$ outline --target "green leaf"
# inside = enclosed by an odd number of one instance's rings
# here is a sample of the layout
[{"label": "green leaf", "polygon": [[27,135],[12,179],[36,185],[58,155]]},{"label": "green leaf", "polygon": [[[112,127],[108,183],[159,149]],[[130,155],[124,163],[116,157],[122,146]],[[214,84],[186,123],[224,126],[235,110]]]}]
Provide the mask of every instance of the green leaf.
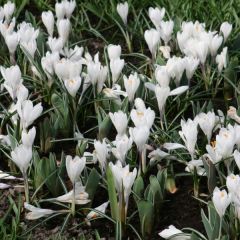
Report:
[{"label": "green leaf", "polygon": [[135,195],[134,197],[136,202],[140,199],[144,198],[143,197],[144,185],[143,178],[140,176],[138,176],[135,181],[133,186],[133,190],[134,192],[138,197],[138,199]]},{"label": "green leaf", "polygon": [[208,219],[205,214],[203,210],[201,210],[201,212],[202,222],[203,222],[206,233],[207,233],[208,239],[211,239],[212,237],[212,232],[213,230]]}]

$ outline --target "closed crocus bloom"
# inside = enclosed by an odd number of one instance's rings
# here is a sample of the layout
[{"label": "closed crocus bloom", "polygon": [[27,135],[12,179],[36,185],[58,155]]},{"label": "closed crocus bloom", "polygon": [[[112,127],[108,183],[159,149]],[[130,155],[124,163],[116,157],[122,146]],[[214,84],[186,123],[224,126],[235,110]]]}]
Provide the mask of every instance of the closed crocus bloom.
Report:
[{"label": "closed crocus bloom", "polygon": [[14,32],[10,34],[7,34],[5,39],[6,43],[7,46],[10,53],[10,54],[14,54],[18,45],[18,34],[15,32]]},{"label": "closed crocus bloom", "polygon": [[182,53],[183,51],[184,53],[186,43],[189,38],[189,35],[186,33],[184,32],[180,33],[182,32],[177,32],[177,42],[179,47]]},{"label": "closed crocus bloom", "polygon": [[33,102],[30,100],[26,100],[21,103],[18,103],[17,106],[17,111],[21,120],[22,127],[26,129],[29,126],[40,116],[43,110],[41,103],[39,103],[34,106],[33,107]]},{"label": "closed crocus bloom", "polygon": [[190,56],[191,57],[186,57],[184,58],[185,62],[186,75],[189,81],[192,78],[199,64],[199,59],[195,58]]},{"label": "closed crocus bloom", "polygon": [[140,98],[137,98],[134,100],[134,104],[136,108],[136,110],[140,111],[144,111],[146,108],[144,101]]},{"label": "closed crocus bloom", "polygon": [[160,46],[159,49],[162,53],[164,58],[169,59],[170,57],[171,48],[168,46]]},{"label": "closed crocus bloom", "polygon": [[113,83],[117,83],[116,82],[118,79],[121,73],[124,66],[124,62],[125,63],[123,59],[119,59],[120,58],[116,59],[112,59],[110,62],[110,68],[112,75],[112,79]]},{"label": "closed crocus bloom", "polygon": [[175,227],[176,226],[170,225],[169,227],[163,230],[159,233],[159,236],[165,239],[181,240],[185,240],[190,239],[190,237],[180,236],[173,236],[179,234],[183,234],[183,232]]},{"label": "closed crocus bloom", "polygon": [[29,147],[22,144],[18,146],[11,152],[12,161],[16,164],[23,174],[23,175],[26,174],[28,168],[30,164],[30,162],[32,158],[32,148]]},{"label": "closed crocus bloom", "polygon": [[57,24],[57,28],[59,36],[60,37],[61,37],[64,43],[64,44],[68,41],[70,30],[71,24],[69,20],[70,19],[62,19],[58,21]]},{"label": "closed crocus bloom", "polygon": [[218,152],[222,157],[223,158],[227,158],[231,156],[233,152],[233,150],[235,143],[235,132],[227,129],[225,128],[221,128],[218,135],[216,137],[216,148]]},{"label": "closed crocus bloom", "polygon": [[227,22],[223,22],[221,25],[220,30],[223,34],[224,38],[224,41],[225,43],[228,38],[232,30],[232,24],[231,24]]},{"label": "closed crocus bloom", "polygon": [[128,15],[129,7],[127,2],[123,2],[125,3],[121,3],[117,4],[117,11],[118,13],[125,25],[127,25],[127,19]]},{"label": "closed crocus bloom", "polygon": [[66,169],[69,177],[72,183],[75,184],[75,183],[79,177],[84,168],[86,164],[86,158],[84,157],[80,158],[79,156],[75,156],[73,159],[70,155],[67,155],[66,158]]},{"label": "closed crocus bloom", "polygon": [[71,17],[74,10],[76,6],[76,4],[75,0],[71,0],[69,1],[65,0],[64,2],[65,14],[67,18],[70,18]]},{"label": "closed crocus bloom", "polygon": [[109,113],[110,118],[113,124],[116,129],[119,136],[123,136],[126,132],[126,130],[128,125],[128,121],[126,113],[123,112],[119,110],[118,112],[113,113]]},{"label": "closed crocus bloom", "polygon": [[69,94],[73,97],[75,97],[81,85],[82,80],[80,76],[76,76],[78,77],[74,77],[70,79],[65,80],[64,83],[67,90]]},{"label": "closed crocus bloom", "polygon": [[47,51],[45,58],[44,56],[41,60],[41,65],[43,70],[47,76],[47,77],[51,79],[54,73],[54,68],[55,64],[59,61],[59,53],[57,52],[52,53],[48,52]]},{"label": "closed crocus bloom", "polygon": [[17,97],[17,92],[19,88],[22,83],[21,73],[20,69],[18,65],[17,65],[7,68],[1,67],[1,73],[5,81],[4,82],[4,87],[6,88],[10,95],[13,100]]},{"label": "closed crocus bloom", "polygon": [[231,175],[227,176],[226,183],[228,190],[231,193],[235,193],[239,190],[240,184],[240,179],[239,175],[229,174]]},{"label": "closed crocus bloom", "polygon": [[222,157],[216,148],[211,146],[212,145],[206,145],[206,149],[208,153],[207,156],[213,164],[218,163],[222,158]]},{"label": "closed crocus bloom", "polygon": [[214,112],[210,111],[207,113],[199,113],[196,117],[195,119],[204,133],[207,137],[208,141],[209,144],[211,139],[213,129],[215,126],[216,120],[216,116]]},{"label": "closed crocus bloom", "polygon": [[156,29],[160,29],[160,25],[163,18],[164,18],[165,12],[165,8],[157,8],[159,7],[154,8],[150,7],[148,12],[149,16],[149,17],[156,28]]},{"label": "closed crocus bloom", "polygon": [[23,48],[23,51],[26,51],[33,59],[35,54],[35,53],[37,49],[37,43],[35,39],[31,39],[30,41],[26,42],[21,42],[20,45],[22,50]]},{"label": "closed crocus bloom", "polygon": [[226,47],[224,47],[222,51],[219,55],[216,56],[216,62],[218,65],[218,71],[221,72],[222,72],[223,68],[226,68],[227,64],[227,52],[228,48]]},{"label": "closed crocus bloom", "polygon": [[209,44],[209,46],[210,52],[212,57],[216,56],[217,52],[223,41],[223,37],[218,35],[217,33],[211,40]]},{"label": "closed crocus bloom", "polygon": [[166,102],[167,99],[170,94],[170,88],[168,87],[161,87],[160,85],[156,85],[155,89],[155,93],[157,100],[160,113],[161,114],[165,113],[164,112],[164,109]]},{"label": "closed crocus bloom", "polygon": [[119,59],[121,55],[121,46],[119,45],[115,45],[111,44],[109,45],[108,45],[107,49],[109,58],[110,60],[115,59]]},{"label": "closed crocus bloom", "polygon": [[183,120],[181,120],[181,123],[182,131],[179,131],[179,134],[184,142],[184,143],[192,158],[193,159],[194,159],[195,147],[197,140],[198,131],[197,126],[198,125],[197,122],[190,119],[188,119],[187,122]]},{"label": "closed crocus bloom", "polygon": [[149,29],[151,30],[146,30],[144,34],[144,37],[150,51],[153,57],[155,57],[157,49],[157,47],[160,42],[160,35],[159,31],[158,31],[155,29]]},{"label": "closed crocus bloom", "polygon": [[33,145],[34,140],[36,135],[36,129],[37,128],[33,127],[27,132],[26,130],[23,130],[21,139],[23,144],[24,145],[31,148]]},{"label": "closed crocus bloom", "polygon": [[174,23],[171,19],[170,21],[162,21],[160,25],[160,35],[162,40],[163,40],[165,44],[166,46],[171,39],[171,36],[173,31]]},{"label": "closed crocus bloom", "polygon": [[102,91],[103,87],[108,75],[108,67],[106,66],[101,66],[100,69],[97,81],[97,90],[99,94]]},{"label": "closed crocus bloom", "polygon": [[155,117],[155,112],[149,108],[147,110],[146,108],[141,110],[139,109],[132,109],[130,116],[131,116],[131,120],[133,121],[135,126],[137,127],[146,126],[150,129],[152,127]]},{"label": "closed crocus bloom", "polygon": [[4,15],[7,21],[9,21],[13,14],[15,10],[15,4],[10,1],[8,1],[3,7]]},{"label": "closed crocus bloom", "polygon": [[47,30],[48,34],[52,37],[53,36],[54,26],[54,17],[52,12],[50,11],[45,11],[47,12],[42,12],[41,19],[42,17],[42,21]]},{"label": "closed crocus bloom", "polygon": [[97,84],[98,78],[99,74],[100,75],[101,68],[101,64],[100,62],[96,62],[92,61],[87,64],[87,70],[90,82],[91,82],[93,86]]},{"label": "closed crocus bloom", "polygon": [[114,142],[115,147],[113,149],[112,147],[112,152],[116,159],[120,161],[121,161],[122,164],[125,165],[125,160],[127,152],[131,149],[132,145],[132,138],[128,138],[127,135],[124,135],[119,137],[117,136],[115,141]]},{"label": "closed crocus bloom", "polygon": [[61,37],[57,38],[48,37],[48,39],[47,44],[48,44],[51,51],[52,52],[60,52],[62,49],[64,45],[63,39]]},{"label": "closed crocus bloom", "polygon": [[128,205],[128,201],[130,193],[131,193],[131,189],[137,174],[137,170],[135,167],[134,170],[131,172],[130,173],[129,166],[130,165],[125,165],[127,166],[123,167],[120,161],[116,161],[118,162],[114,165],[111,161],[109,164],[109,166],[112,172],[114,177],[116,190],[118,191],[119,195],[124,194],[124,198],[125,200],[126,206]]},{"label": "closed crocus bloom", "polygon": [[99,162],[102,172],[103,174],[105,171],[107,162],[108,154],[108,149],[107,145],[105,141],[105,140],[104,138],[102,142],[100,141],[94,140],[94,143],[95,153],[94,153],[96,157]]},{"label": "closed crocus bloom", "polygon": [[135,74],[131,74],[128,78],[125,76],[123,76],[124,82],[124,86],[126,90],[128,97],[128,98],[131,103],[134,100],[134,96],[138,88],[140,83],[140,79],[138,78],[137,73],[133,73]]},{"label": "closed crocus bloom", "polygon": [[170,76],[167,70],[167,67],[165,66],[158,66],[155,71],[155,77],[158,83],[161,87],[168,87],[169,85],[170,80]]},{"label": "closed crocus bloom", "polygon": [[237,150],[235,150],[233,154],[235,162],[237,164],[239,171],[240,169],[240,152]]},{"label": "closed crocus bloom", "polygon": [[34,220],[44,217],[48,216],[54,213],[55,213],[55,211],[50,209],[48,209],[38,208],[25,202],[24,203],[24,208],[30,211],[30,212],[26,214],[26,219],[29,220]]},{"label": "closed crocus bloom", "polygon": [[227,190],[221,190],[217,187],[216,186],[213,192],[213,195],[212,200],[215,208],[218,214],[221,218],[224,216],[225,212],[231,201],[231,196],[225,191]]},{"label": "closed crocus bloom", "polygon": [[199,41],[199,42],[196,47],[197,55],[202,65],[203,64],[204,64],[206,60],[208,53],[208,43],[204,41]]},{"label": "closed crocus bloom", "polygon": [[147,142],[150,132],[149,128],[146,126],[140,126],[142,127],[129,128],[129,131],[130,135],[137,146],[137,147],[140,153],[141,152],[144,150],[146,142]]},{"label": "closed crocus bloom", "polygon": [[29,93],[27,88],[22,84],[20,84],[17,90],[17,102],[21,103],[22,102],[26,100],[27,100]]},{"label": "closed crocus bloom", "polygon": [[55,7],[55,12],[58,20],[63,19],[65,15],[65,6],[63,2],[56,2]]}]

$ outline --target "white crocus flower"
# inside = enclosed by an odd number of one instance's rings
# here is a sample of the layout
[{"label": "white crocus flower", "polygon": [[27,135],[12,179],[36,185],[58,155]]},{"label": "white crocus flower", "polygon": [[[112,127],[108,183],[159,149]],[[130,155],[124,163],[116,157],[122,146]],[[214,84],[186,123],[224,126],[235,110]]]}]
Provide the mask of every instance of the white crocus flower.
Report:
[{"label": "white crocus flower", "polygon": [[119,45],[115,45],[111,44],[109,45],[108,45],[107,49],[108,55],[110,60],[115,59],[119,59],[121,55],[121,46]]},{"label": "white crocus flower", "polygon": [[226,186],[227,186],[229,192],[235,194],[233,193],[237,193],[239,189],[240,185],[240,177],[239,175],[229,174],[231,175],[227,176],[226,182]]},{"label": "white crocus flower", "polygon": [[26,100],[21,103],[18,103],[17,106],[17,111],[21,120],[21,123],[22,127],[26,129],[29,126],[40,116],[43,110],[41,103],[36,104],[38,105],[33,106],[33,102],[30,100]]},{"label": "white crocus flower", "polygon": [[212,200],[215,208],[217,212],[221,219],[223,217],[227,208],[231,201],[231,195],[226,192],[226,190],[221,190],[217,187],[216,186],[213,192],[213,196]]},{"label": "white crocus flower", "polygon": [[138,78],[136,71],[135,73],[130,75],[128,78],[124,75],[123,77],[124,81],[124,86],[126,90],[128,97],[128,98],[131,103],[134,99],[134,96],[140,84],[140,81],[139,76]]},{"label": "white crocus flower", "polygon": [[108,75],[108,67],[106,66],[101,66],[100,69],[97,81],[97,90],[99,94],[102,91],[103,87]]},{"label": "white crocus flower", "polygon": [[226,68],[227,64],[227,52],[228,48],[226,47],[224,47],[222,51],[219,55],[216,56],[216,62],[218,65],[218,71],[221,72],[222,72],[223,68]]},{"label": "white crocus flower", "polygon": [[27,213],[26,218],[28,220],[34,220],[44,217],[48,216],[56,212],[56,211],[49,209],[38,208],[34,206],[29,204],[26,202],[24,202],[24,208],[30,211],[31,212]]},{"label": "white crocus flower", "polygon": [[156,7],[154,8],[150,7],[148,11],[149,17],[156,28],[156,29],[160,29],[160,25],[163,18],[164,18],[165,12],[165,8],[160,8]]},{"label": "white crocus flower", "polygon": [[210,141],[212,136],[212,132],[215,126],[216,120],[216,116],[214,112],[210,111],[207,113],[199,113],[195,118],[195,119],[204,133],[207,137],[208,140],[208,144],[210,144]]},{"label": "white crocus flower", "polygon": [[69,94],[73,97],[75,97],[81,85],[82,80],[80,76],[76,76],[78,77],[74,77],[70,79],[65,80],[64,83],[67,90]]},{"label": "white crocus flower", "polygon": [[17,97],[17,93],[19,88],[22,84],[21,72],[19,66],[17,65],[7,68],[1,67],[1,73],[5,81],[4,82],[4,87],[6,88],[10,95],[13,100]]},{"label": "white crocus flower", "polygon": [[150,158],[150,165],[156,161],[158,161],[162,159],[164,159],[164,158],[169,156],[169,154],[165,152],[158,148],[157,149],[152,151],[148,154],[148,158]]},{"label": "white crocus flower", "polygon": [[145,149],[145,145],[148,139],[150,132],[149,128],[146,126],[143,126],[139,127],[129,128],[129,132],[131,137],[137,146],[137,147],[140,153],[141,152]]},{"label": "white crocus flower", "polygon": [[18,166],[18,167],[21,171],[23,175],[25,175],[30,164],[30,162],[32,158],[32,148],[22,144],[18,146],[11,152],[12,161]]},{"label": "white crocus flower", "polygon": [[198,66],[200,61],[198,60],[200,59],[194,58],[190,56],[191,57],[186,57],[184,58],[185,62],[186,75],[188,79],[189,82],[190,80],[190,78],[191,80]]},{"label": "white crocus flower", "polygon": [[64,0],[63,3],[64,3],[65,13],[66,17],[69,18],[71,17],[74,10],[76,6],[76,1],[74,0],[69,0],[71,1]]},{"label": "white crocus flower", "polygon": [[3,9],[4,15],[7,21],[9,21],[11,18],[15,10],[15,4],[10,1],[8,1],[5,5],[4,3]]},{"label": "white crocus flower", "polygon": [[49,35],[50,36],[52,37],[53,36],[54,26],[54,17],[52,12],[50,11],[44,11],[46,12],[42,12],[41,19],[42,17],[42,21],[47,30],[47,31]]},{"label": "white crocus flower", "polygon": [[[163,230],[159,233],[159,236],[165,239],[180,240],[190,240],[190,237],[188,236],[182,236],[183,232],[175,227],[176,226],[170,225],[169,227]],[[174,235],[179,235],[177,236]]]},{"label": "white crocus flower", "polygon": [[112,76],[112,79],[113,83],[116,83],[121,73],[125,63],[123,59],[117,58],[119,59],[111,59],[110,64],[110,68]]},{"label": "white crocus flower", "polygon": [[94,154],[99,162],[102,173],[104,173],[106,168],[108,155],[108,150],[109,152],[107,145],[105,141],[105,139],[104,138],[102,142],[100,141],[94,140],[94,146],[95,150]]},{"label": "white crocus flower", "polygon": [[56,2],[55,7],[55,12],[58,20],[63,19],[65,15],[65,7],[63,2]]},{"label": "white crocus flower", "polygon": [[198,125],[197,122],[190,119],[188,119],[187,122],[183,120],[181,120],[181,124],[182,130],[178,132],[180,133],[179,134],[182,139],[183,140],[186,147],[191,156],[192,160],[194,159],[195,149],[195,144],[196,146],[198,132],[197,125]]},{"label": "white crocus flower", "polygon": [[140,98],[137,98],[134,100],[134,104],[136,108],[136,110],[140,111],[144,111],[146,108],[144,101]]},{"label": "white crocus flower", "polygon": [[160,35],[162,40],[163,40],[165,44],[166,46],[171,39],[171,36],[173,31],[174,23],[171,19],[170,21],[162,21],[160,25]]},{"label": "white crocus flower", "polygon": [[160,35],[159,31],[158,31],[155,29],[149,29],[151,30],[146,30],[144,34],[144,37],[149,49],[151,53],[153,58],[155,58],[158,44],[160,43]]},{"label": "white crocus flower", "polygon": [[104,95],[108,97],[113,99],[114,100],[116,104],[121,105],[121,101],[120,96],[122,96],[127,97],[127,96],[126,92],[125,92],[121,90],[121,86],[117,84],[114,84],[112,88],[104,88],[103,91]]},{"label": "white crocus flower", "polygon": [[128,121],[126,113],[123,112],[119,110],[118,112],[113,113],[109,113],[110,118],[113,124],[116,129],[119,136],[123,136],[126,132],[126,130],[128,125]]},{"label": "white crocus flower", "polygon": [[134,170],[131,172],[130,173],[129,166],[130,165],[126,165],[124,168],[119,160],[115,165],[111,162],[110,161],[109,166],[113,174],[115,182],[115,187],[118,192],[119,196],[120,199],[123,193],[126,206],[126,211],[127,209],[129,196],[131,192],[131,189],[136,177],[137,173],[137,169],[135,167]]},{"label": "white crocus flower", "polygon": [[240,152],[237,150],[235,150],[233,154],[235,162],[237,164],[239,171],[240,169]]},{"label": "white crocus flower", "polygon": [[23,130],[21,138],[23,145],[24,145],[31,148],[33,145],[34,139],[35,141],[36,132],[36,128],[34,127],[32,127],[27,133],[26,130]]},{"label": "white crocus flower", "polygon": [[59,36],[59,38],[60,36],[63,40],[64,45],[68,40],[71,26],[71,24],[69,20],[70,19],[62,19],[58,21],[57,24],[57,28]]},{"label": "white crocus flower", "polygon": [[216,56],[217,52],[223,41],[223,37],[218,35],[218,34],[214,36],[211,40],[209,44],[210,52],[212,57]]},{"label": "white crocus flower", "polygon": [[95,208],[87,214],[86,219],[88,222],[88,224],[90,224],[89,220],[97,218],[98,216],[102,216],[101,215],[99,212],[103,213],[104,215],[109,204],[109,201],[108,201]]},{"label": "white crocus flower", "polygon": [[124,135],[120,137],[117,136],[115,141],[114,142],[115,147],[111,150],[114,156],[115,156],[118,161],[119,159],[124,166],[125,164],[125,159],[128,151],[131,149],[132,145],[132,138],[128,138],[127,135]]},{"label": "white crocus flower", "polygon": [[117,11],[122,20],[125,25],[127,25],[127,19],[128,15],[129,7],[127,2],[123,2],[125,3],[121,3],[117,4]]},{"label": "white crocus flower", "polygon": [[14,32],[10,34],[7,34],[5,38],[6,44],[11,55],[12,53],[12,56],[15,52],[19,42],[19,40],[17,32]]},{"label": "white crocus flower", "polygon": [[41,65],[43,70],[49,79],[51,79],[54,73],[54,68],[55,64],[59,61],[59,53],[57,52],[52,53],[48,52],[47,52],[44,58],[43,56],[41,60]]},{"label": "white crocus flower", "polygon": [[211,160],[213,164],[218,163],[222,158],[222,157],[218,151],[214,145],[214,147],[210,145],[206,145],[207,154],[206,155],[210,160],[210,162]]},{"label": "white crocus flower", "polygon": [[79,156],[75,156],[73,159],[70,155],[67,155],[66,158],[66,168],[68,175],[70,179],[74,186],[80,176],[81,172],[82,172],[86,164],[86,158],[84,157],[80,158]]},{"label": "white crocus flower", "polygon": [[226,158],[230,157],[232,155],[234,146],[235,144],[235,133],[234,129],[230,130],[232,129],[229,130],[225,128],[221,128],[218,135],[216,137],[216,148],[217,152],[221,155],[223,159]]},{"label": "white crocus flower", "polygon": [[224,38],[224,41],[225,43],[228,38],[232,30],[232,24],[231,24],[227,22],[223,22],[221,25],[220,30],[223,34]]},{"label": "white crocus flower", "polygon": [[188,162],[186,167],[185,170],[185,171],[190,172],[193,174],[195,169],[196,169],[197,175],[202,176],[206,176],[206,171],[203,167],[203,163],[202,159],[198,159],[200,160],[192,160]]},{"label": "white crocus flower", "polygon": [[158,83],[161,87],[168,87],[169,85],[170,80],[170,76],[168,72],[168,70],[166,66],[157,66],[156,70],[155,71],[155,77]]},{"label": "white crocus flower", "polygon": [[13,33],[16,22],[16,20],[14,17],[9,24],[5,22],[1,22],[0,20],[0,31],[3,37],[6,38],[7,35]]},{"label": "white crocus flower", "polygon": [[[155,112],[149,108],[147,108],[142,109],[132,109],[130,114],[131,118],[131,119],[136,127],[146,126],[150,129],[152,127],[155,117]],[[136,104],[135,105],[136,107]]]},{"label": "white crocus flower", "polygon": [[236,122],[240,124],[240,117],[238,116],[236,108],[232,106],[229,106],[229,110],[227,112],[227,116],[232,119],[236,121]]},{"label": "white crocus flower", "polygon": [[61,37],[57,38],[48,37],[48,39],[47,44],[48,44],[50,49],[52,53],[56,52],[60,52],[62,49],[64,45],[63,39]]}]

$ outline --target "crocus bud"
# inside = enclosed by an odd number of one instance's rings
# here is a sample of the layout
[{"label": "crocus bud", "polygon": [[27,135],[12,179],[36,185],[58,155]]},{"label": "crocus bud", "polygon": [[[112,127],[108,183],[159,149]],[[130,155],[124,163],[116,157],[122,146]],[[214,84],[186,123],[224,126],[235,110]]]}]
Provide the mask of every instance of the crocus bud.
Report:
[{"label": "crocus bud", "polygon": [[67,155],[66,158],[66,169],[69,177],[72,183],[75,184],[75,183],[79,177],[84,168],[86,164],[86,158],[84,157],[80,158],[79,156],[75,156],[73,159],[70,155]]},{"label": "crocus bud", "polygon": [[228,48],[226,47],[224,47],[222,51],[219,55],[216,56],[216,62],[218,65],[218,71],[221,72],[222,72],[223,68],[226,68],[227,64],[227,52]]},{"label": "crocus bud", "polygon": [[165,66],[158,66],[155,71],[155,77],[158,83],[161,87],[168,87],[169,85],[170,80],[170,76],[167,70],[167,67]]},{"label": "crocus bud", "polygon": [[218,35],[217,33],[211,40],[209,44],[209,46],[210,52],[212,57],[216,56],[217,52],[223,41],[223,37]]},{"label": "crocus bud", "polygon": [[213,192],[213,196],[212,200],[215,208],[218,214],[221,218],[223,217],[227,208],[231,201],[231,196],[228,194],[227,194],[226,190],[221,190],[217,187],[216,187]]},{"label": "crocus bud", "polygon": [[119,136],[123,136],[126,132],[126,130],[128,125],[128,121],[126,113],[123,112],[119,110],[118,112],[113,113],[109,113],[110,118],[113,124],[116,129]]},{"label": "crocus bud", "polygon": [[121,3],[117,4],[117,11],[125,25],[127,25],[127,19],[128,15],[129,7],[127,2],[123,3]]},{"label": "crocus bud", "polygon": [[63,39],[64,44],[66,43],[69,37],[70,30],[71,24],[69,20],[70,19],[62,19],[58,21],[57,24],[57,28],[59,36]]},{"label": "crocus bud", "polygon": [[29,147],[22,144],[17,147],[11,152],[11,156],[13,161],[19,168],[24,175],[26,173],[28,168],[30,164],[30,162],[32,158],[32,148]]},{"label": "crocus bud", "polygon": [[150,7],[148,12],[149,16],[149,17],[156,28],[156,29],[160,29],[160,25],[163,18],[165,14],[165,8],[161,8],[161,9],[157,7],[155,8]]},{"label": "crocus bud", "polygon": [[167,87],[161,87],[160,85],[156,85],[155,89],[155,93],[157,100],[160,113],[160,115],[164,113],[164,109],[166,102],[167,99],[170,94],[170,89],[167,85]]},{"label": "crocus bud", "polygon": [[160,25],[160,35],[162,40],[163,40],[165,44],[166,46],[171,39],[171,36],[173,31],[174,23],[171,19],[170,21],[162,21]]},{"label": "crocus bud", "polygon": [[223,22],[221,25],[220,30],[223,34],[224,38],[224,41],[225,43],[228,38],[232,30],[232,24],[231,24],[227,22]]},{"label": "crocus bud", "polygon": [[200,59],[194,58],[190,56],[191,57],[186,57],[184,58],[185,62],[186,75],[189,81],[190,81],[190,78],[191,80],[198,66],[200,61],[198,60]]},{"label": "crocus bud", "polygon": [[94,139],[94,143],[95,153],[94,153],[98,161],[99,161],[102,172],[103,174],[105,171],[107,162],[108,154],[108,150],[107,145],[105,141],[105,140],[104,138],[102,142],[95,140]]},{"label": "crocus bud", "polygon": [[226,183],[228,190],[230,193],[234,193],[233,194],[238,192],[240,185],[240,177],[239,175],[229,174],[231,175],[227,176]]},{"label": "crocus bud", "polygon": [[138,78],[137,73],[133,73],[135,74],[131,74],[128,78],[125,76],[123,76],[124,82],[124,86],[126,90],[128,97],[128,98],[131,103],[134,100],[134,96],[138,88],[140,83],[140,79]]},{"label": "crocus bud", "polygon": [[112,59],[110,62],[110,68],[112,75],[112,79],[113,83],[117,83],[116,82],[118,79],[121,73],[124,66],[124,62],[125,63],[123,59],[119,59],[120,58],[116,59]]},{"label": "crocus bud", "polygon": [[158,31],[154,29],[149,29],[151,30],[146,30],[144,34],[144,37],[150,51],[153,57],[155,57],[157,49],[157,47],[160,42],[160,35],[159,31]]},{"label": "crocus bud", "polygon": [[26,130],[23,130],[21,139],[23,144],[24,145],[31,148],[33,144],[36,134],[36,128],[34,127],[32,127],[27,133]]},{"label": "crocus bud", "polygon": [[7,34],[5,38],[6,44],[10,53],[10,54],[14,54],[18,45],[19,40],[18,39],[18,34],[15,32],[14,32],[10,34]]},{"label": "crocus bud", "polygon": [[108,45],[107,49],[109,58],[110,60],[115,59],[119,59],[121,54],[121,46],[119,45],[115,45],[109,44],[111,45]]},{"label": "crocus bud", "polygon": [[74,10],[76,6],[76,2],[75,0],[72,0],[68,1],[64,1],[65,14],[67,18],[70,18],[71,17]]},{"label": "crocus bud", "polygon": [[3,7],[4,15],[7,21],[9,21],[13,14],[15,10],[15,4],[10,1],[8,1]]},{"label": "crocus bud", "polygon": [[42,21],[47,30],[48,34],[52,37],[53,36],[54,26],[54,17],[52,12],[50,11],[46,11],[48,12],[42,12],[41,18],[42,16]]}]

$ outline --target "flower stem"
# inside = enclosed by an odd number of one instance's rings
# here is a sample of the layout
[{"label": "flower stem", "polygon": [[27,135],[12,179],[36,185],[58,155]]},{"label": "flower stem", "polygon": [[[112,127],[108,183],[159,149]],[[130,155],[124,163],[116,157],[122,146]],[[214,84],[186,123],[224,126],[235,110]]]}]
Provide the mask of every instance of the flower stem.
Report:
[{"label": "flower stem", "polygon": [[75,181],[73,184],[73,189],[72,202],[71,210],[73,218],[75,215]]},{"label": "flower stem", "polygon": [[29,202],[29,191],[28,178],[26,173],[27,172],[23,173],[24,183],[25,195],[25,199],[28,204]]},{"label": "flower stem", "polygon": [[220,221],[219,232],[218,240],[222,239],[221,238],[221,234],[222,224],[222,217],[220,217]]}]

